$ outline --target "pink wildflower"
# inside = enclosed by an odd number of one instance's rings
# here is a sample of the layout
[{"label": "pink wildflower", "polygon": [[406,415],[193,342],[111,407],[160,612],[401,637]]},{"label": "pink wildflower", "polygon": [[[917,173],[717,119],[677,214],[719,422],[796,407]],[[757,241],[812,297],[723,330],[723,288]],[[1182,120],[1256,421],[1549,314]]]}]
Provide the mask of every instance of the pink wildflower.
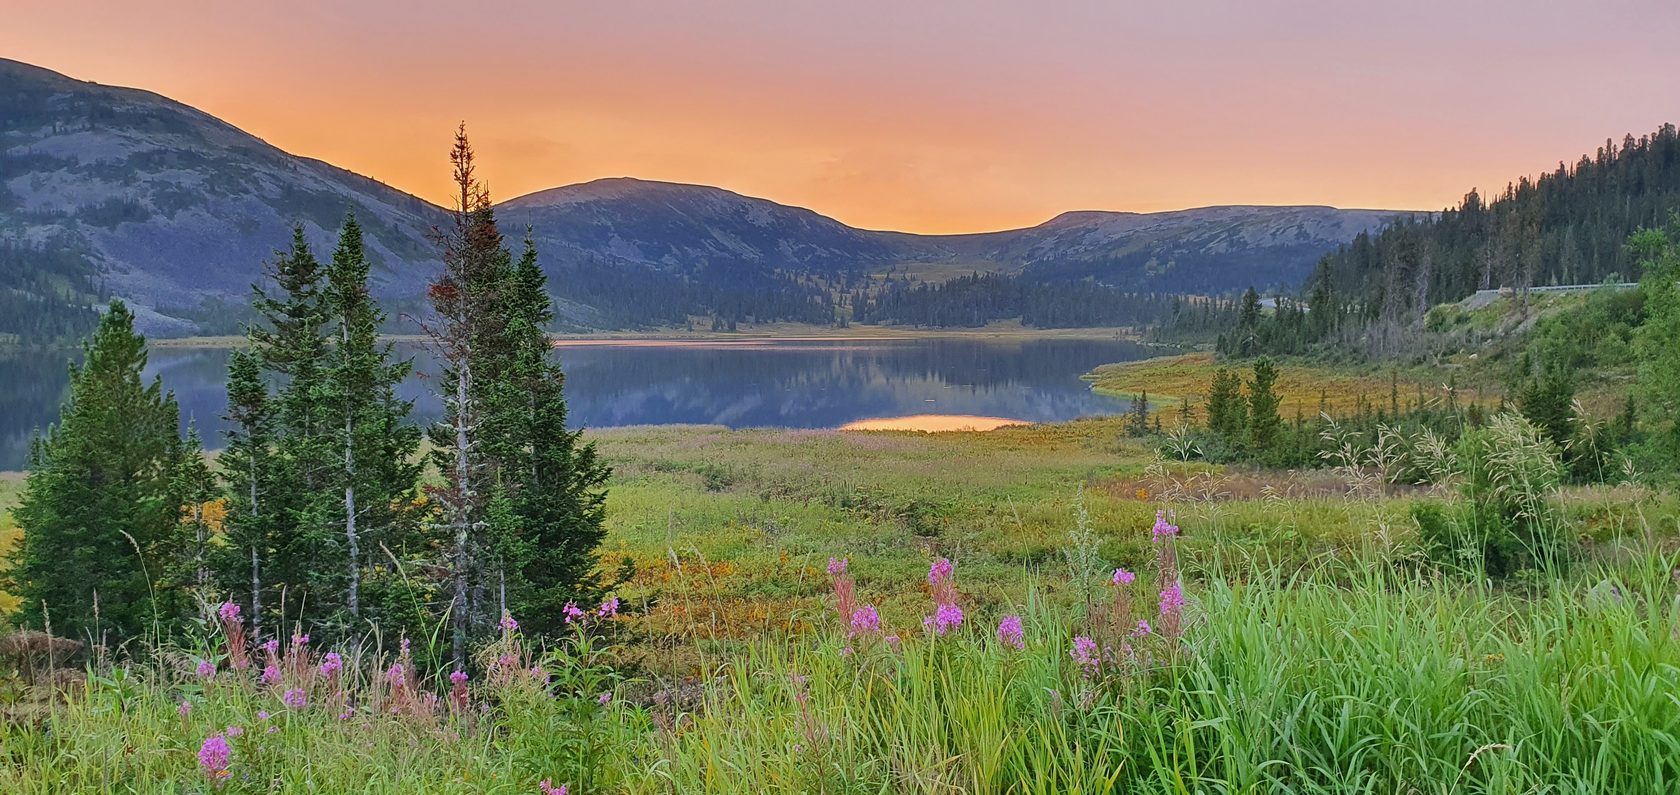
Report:
[{"label": "pink wildflower", "polygon": [[238,622],[240,618],[241,609],[239,605],[233,602],[229,601],[221,604],[218,609],[218,616],[223,622],[227,623]]},{"label": "pink wildflower", "polygon": [[289,708],[296,709],[303,709],[307,704],[307,696],[304,690],[300,688],[289,688],[282,696],[282,703]]},{"label": "pink wildflower", "polygon": [[925,628],[940,636],[961,625],[963,617],[960,607],[953,603],[943,603],[938,605],[934,615],[924,617],[923,623]]},{"label": "pink wildflower", "polygon": [[1024,650],[1025,646],[1024,639],[1024,630],[1021,617],[1017,615],[1006,615],[1000,621],[996,631],[996,637],[1000,644],[1013,647],[1018,650]]},{"label": "pink wildflower", "polygon": [[330,679],[336,676],[342,669],[343,665],[342,658],[338,652],[328,652],[319,667],[321,675]]},{"label": "pink wildflower", "polygon": [[405,672],[402,663],[394,663],[388,669],[386,673],[386,677],[388,685],[394,688],[402,686],[405,682]]},{"label": "pink wildflower", "polygon": [[261,676],[261,680],[264,684],[271,685],[277,684],[281,679],[281,673],[278,666],[274,664],[268,664],[263,670]]},{"label": "pink wildflower", "polygon": [[568,795],[568,787],[563,784],[559,786],[551,786],[551,779],[543,779],[539,785],[540,795]]},{"label": "pink wildflower", "polygon": [[270,715],[266,710],[259,710],[257,716],[260,721],[265,721],[269,719]]},{"label": "pink wildflower", "polygon": [[827,568],[827,572],[831,577],[840,575],[846,573],[848,566],[848,559],[843,557],[841,558],[835,558],[831,557],[828,562]]},{"label": "pink wildflower", "polygon": [[932,585],[936,585],[943,581],[949,579],[952,575],[954,567],[951,561],[947,558],[940,558],[931,565],[928,576],[928,582]]},{"label": "pink wildflower", "polygon": [[499,625],[503,631],[509,633],[516,631],[519,626],[518,622],[512,617],[510,613],[504,610]]},{"label": "pink wildflower", "polygon": [[1148,621],[1144,619],[1140,619],[1132,633],[1133,637],[1142,637],[1151,634],[1152,628]]},{"label": "pink wildflower", "polygon": [[876,608],[871,605],[864,605],[853,612],[850,618],[850,635],[877,632],[880,628],[880,620]]},{"label": "pink wildflower", "polygon": [[574,602],[568,601],[562,610],[565,623],[571,624],[584,618],[585,614]]},{"label": "pink wildflower", "polygon": [[1160,592],[1159,612],[1164,616],[1176,615],[1185,605],[1181,587],[1179,583],[1175,582]]},{"label": "pink wildflower", "polygon": [[279,644],[279,640],[271,638],[262,645],[263,650],[272,656],[278,652]]},{"label": "pink wildflower", "polygon": [[1084,675],[1089,676],[1095,675],[1101,666],[1101,653],[1096,641],[1087,636],[1075,636],[1070,656],[1081,669]]},{"label": "pink wildflower", "polygon": [[1112,577],[1112,584],[1116,586],[1128,585],[1135,581],[1136,576],[1134,573],[1122,568],[1116,568]]},{"label": "pink wildflower", "polygon": [[184,699],[178,706],[178,714],[182,720],[187,720],[190,716],[193,708],[191,702]]},{"label": "pink wildflower", "polygon": [[198,753],[199,764],[207,777],[218,784],[230,775],[231,749],[223,735],[213,734],[204,740]]},{"label": "pink wildflower", "polygon": [[199,662],[196,667],[196,673],[202,679],[212,679],[216,674],[216,665],[210,660],[206,659]]},{"label": "pink wildflower", "polygon": [[1166,520],[1164,512],[1158,510],[1156,521],[1152,528],[1152,541],[1157,543],[1171,539],[1177,536],[1179,529],[1176,525],[1172,525]]},{"label": "pink wildflower", "polygon": [[245,733],[243,727],[236,725],[231,725],[226,728],[225,732],[226,736],[236,738],[241,736]]},{"label": "pink wildflower", "polygon": [[613,698],[612,692],[602,692],[597,699],[599,705],[604,707],[610,704]]},{"label": "pink wildflower", "polygon": [[611,618],[617,615],[620,605],[620,601],[618,597],[612,596],[602,602],[597,611],[597,615],[602,618]]}]

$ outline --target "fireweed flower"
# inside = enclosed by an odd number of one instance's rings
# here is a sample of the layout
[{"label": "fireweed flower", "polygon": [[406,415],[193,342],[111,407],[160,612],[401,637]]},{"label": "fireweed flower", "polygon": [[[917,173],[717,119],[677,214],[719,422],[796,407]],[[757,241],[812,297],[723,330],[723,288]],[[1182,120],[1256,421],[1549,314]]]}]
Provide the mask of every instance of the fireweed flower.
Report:
[{"label": "fireweed flower", "polygon": [[298,647],[307,646],[310,640],[309,636],[306,634],[294,634],[291,639],[292,645]]},{"label": "fireweed flower", "polygon": [[599,705],[604,707],[610,704],[613,698],[612,692],[604,692],[599,695],[597,700]]},{"label": "fireweed flower", "polygon": [[1021,617],[1017,615],[1006,615],[1001,619],[997,628],[996,636],[999,643],[1006,646],[1011,646],[1018,650],[1024,650],[1025,646],[1024,639],[1024,630]]},{"label": "fireweed flower", "polygon": [[218,609],[218,617],[225,623],[231,623],[240,621],[240,614],[241,610],[238,604],[229,601],[221,604]]},{"label": "fireweed flower", "polygon": [[231,749],[223,735],[218,733],[211,735],[204,740],[198,753],[198,760],[201,768],[207,777],[218,784],[230,775]]},{"label": "fireweed flower", "polygon": [[880,627],[880,621],[876,608],[871,605],[864,605],[853,612],[850,618],[850,635],[877,632]]},{"label": "fireweed flower", "polygon": [[405,681],[405,672],[402,663],[394,663],[388,669],[386,673],[386,678],[388,685],[394,688],[402,686]]},{"label": "fireweed flower", "polygon": [[948,580],[952,575],[954,566],[948,558],[940,558],[931,565],[928,576],[928,581],[930,585],[937,585],[943,581]]},{"label": "fireweed flower", "polygon": [[266,653],[273,655],[277,654],[279,646],[279,640],[271,638],[264,643],[262,647]]},{"label": "fireweed flower", "polygon": [[1112,585],[1119,586],[1129,585],[1134,582],[1136,577],[1135,573],[1129,571],[1123,568],[1116,568],[1112,577]]},{"label": "fireweed flower", "polygon": [[1148,621],[1144,619],[1140,619],[1132,633],[1133,637],[1142,637],[1151,634],[1152,630],[1151,626]]},{"label": "fireweed flower", "polygon": [[618,597],[612,596],[602,602],[598,609],[597,613],[598,617],[605,618],[611,618],[617,615],[620,605],[620,601]]},{"label": "fireweed flower", "polygon": [[269,719],[270,715],[266,710],[260,710],[257,714],[258,719],[261,721],[265,721]]},{"label": "fireweed flower", "polygon": [[264,684],[271,685],[277,684],[281,679],[281,673],[278,666],[273,664],[269,664],[262,670],[261,679]]},{"label": "fireweed flower", "polygon": [[848,567],[848,559],[843,557],[841,558],[835,558],[831,557],[828,562],[827,569],[827,573],[831,576],[838,576],[846,572]]},{"label": "fireweed flower", "polygon": [[963,617],[960,607],[953,603],[943,603],[938,606],[934,615],[924,617],[924,628],[932,631],[935,635],[942,636],[951,630],[961,625]]},{"label": "fireweed flower", "polygon": [[539,789],[540,795],[568,795],[568,787],[563,784],[557,787],[552,785],[550,779],[543,779],[539,785]]},{"label": "fireweed flower", "polygon": [[1096,641],[1087,636],[1075,636],[1070,655],[1086,676],[1092,676],[1099,670],[1101,663],[1101,653]]},{"label": "fireweed flower", "polygon": [[213,661],[206,659],[199,662],[196,667],[196,673],[202,679],[212,679],[216,674],[216,667]]},{"label": "fireweed flower", "polygon": [[1175,582],[1160,592],[1159,610],[1162,616],[1170,616],[1177,615],[1185,605],[1181,587],[1179,583]]},{"label": "fireweed flower", "polygon": [[236,725],[231,725],[226,728],[225,732],[226,736],[236,738],[241,736],[245,733],[243,727]]},{"label": "fireweed flower", "polygon": [[562,610],[566,624],[571,624],[584,618],[585,614],[574,602],[568,601]]},{"label": "fireweed flower", "polygon": [[334,677],[342,670],[343,664],[340,654],[336,652],[328,652],[320,664],[319,669],[322,676],[330,679]]},{"label": "fireweed flower", "polygon": [[182,720],[187,720],[190,716],[193,708],[191,702],[184,699],[178,706],[178,714]]},{"label": "fireweed flower", "polygon": [[304,690],[300,688],[290,688],[282,695],[282,703],[289,708],[296,709],[303,709],[307,704],[307,697]]},{"label": "fireweed flower", "polygon": [[1178,527],[1167,522],[1164,511],[1158,511],[1156,521],[1152,528],[1152,541],[1158,543],[1176,537],[1179,531]]},{"label": "fireweed flower", "polygon": [[510,633],[516,631],[519,626],[518,622],[513,618],[509,612],[504,610],[500,621],[499,625],[504,632]]}]

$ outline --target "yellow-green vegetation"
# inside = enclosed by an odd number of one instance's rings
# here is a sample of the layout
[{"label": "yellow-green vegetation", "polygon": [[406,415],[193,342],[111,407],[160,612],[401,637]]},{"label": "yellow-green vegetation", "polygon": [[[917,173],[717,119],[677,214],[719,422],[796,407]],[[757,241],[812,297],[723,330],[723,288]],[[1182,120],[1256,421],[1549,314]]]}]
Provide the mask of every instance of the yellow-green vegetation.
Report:
[{"label": "yellow-green vegetation", "polygon": [[[19,490],[23,481],[23,474],[13,472],[0,472],[0,562],[9,560],[20,538],[20,534],[10,510],[16,505]],[[17,608],[18,603],[15,597],[0,589],[0,616],[8,615]]]},{"label": "yellow-green vegetation", "polygon": [[[1333,414],[1353,410],[1363,396],[1366,406],[1386,405],[1391,392],[1398,387],[1401,399],[1411,399],[1421,386],[1431,394],[1441,391],[1443,384],[1414,381],[1407,373],[1400,373],[1397,386],[1394,374],[1370,372],[1284,359],[1279,364],[1279,378],[1275,388],[1280,400],[1279,413],[1287,419],[1298,413],[1311,417],[1323,409]],[[1222,366],[1229,366],[1246,377],[1245,363],[1230,364],[1217,361],[1213,353],[1199,352],[1101,366],[1086,376],[1097,393],[1130,398],[1146,392],[1153,407],[1175,407],[1186,401],[1197,403],[1206,398],[1214,372]]]},{"label": "yellow-green vegetation", "polygon": [[[816,792],[1557,792],[1666,791],[1680,778],[1680,762],[1664,738],[1680,732],[1680,706],[1667,696],[1680,660],[1671,499],[1630,485],[1549,491],[1545,512],[1583,544],[1575,566],[1502,587],[1429,562],[1411,506],[1451,502],[1451,488],[1391,485],[1372,472],[1282,473],[1163,461],[1115,418],[970,433],[787,431],[674,426],[592,433],[613,466],[605,561],[635,563],[617,618],[587,604],[582,629],[539,653],[511,631],[480,652],[469,680],[454,685],[447,670],[420,671],[386,638],[369,636],[328,673],[327,648],[280,641],[272,683],[260,682],[263,652],[244,667],[224,619],[131,667],[93,659],[90,678],[61,677],[58,702],[0,706],[0,791],[511,793]],[[940,633],[922,628],[943,598],[961,607],[962,622]],[[877,607],[879,619],[845,619],[836,604]],[[1168,611],[1166,594],[1181,572],[1184,605]],[[1157,509],[1177,527],[1158,542]],[[1113,566],[1138,574],[1116,587]]]}]

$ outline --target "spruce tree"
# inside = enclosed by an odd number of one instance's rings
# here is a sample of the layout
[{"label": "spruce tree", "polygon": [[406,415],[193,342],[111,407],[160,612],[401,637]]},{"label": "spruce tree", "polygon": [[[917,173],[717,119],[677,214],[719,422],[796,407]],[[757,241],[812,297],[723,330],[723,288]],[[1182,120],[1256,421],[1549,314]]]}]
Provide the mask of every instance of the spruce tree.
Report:
[{"label": "spruce tree", "polygon": [[457,132],[451,158],[458,194],[450,228],[437,233],[444,269],[428,290],[436,319],[429,331],[442,372],[436,381],[444,410],[442,420],[431,429],[432,460],[446,484],[433,492],[441,507],[443,525],[447,532],[452,657],[458,666],[465,665],[467,643],[474,630],[484,625],[482,565],[492,496],[497,474],[491,451],[501,420],[490,408],[507,359],[505,297],[511,271],[488,195],[475,176],[474,154],[462,126]]},{"label": "spruce tree", "polygon": [[265,282],[256,286],[254,305],[263,320],[248,329],[257,364],[279,384],[276,392],[265,400],[271,449],[261,457],[268,469],[254,481],[268,486],[265,503],[255,507],[262,516],[234,517],[235,522],[260,526],[261,539],[244,538],[258,552],[251,564],[255,622],[268,617],[318,622],[342,606],[336,566],[329,570],[321,563],[332,559],[336,544],[335,446],[337,430],[327,379],[328,309],[324,292],[324,274],[299,225],[294,227],[291,246],[266,267]]},{"label": "spruce tree", "polygon": [[225,446],[217,461],[222,476],[227,504],[223,543],[213,570],[224,593],[246,607],[257,635],[261,630],[265,590],[263,586],[264,567],[270,559],[283,521],[275,495],[277,471],[275,466],[273,406],[263,378],[259,352],[251,348],[239,348],[230,353]]},{"label": "spruce tree", "polygon": [[420,467],[415,458],[420,431],[406,422],[413,404],[397,396],[397,387],[412,369],[412,360],[396,358],[393,344],[379,342],[378,330],[386,318],[368,290],[369,269],[362,232],[353,214],[344,221],[335,253],[325,275],[325,301],[329,317],[336,328],[324,373],[324,395],[334,421],[333,446],[338,469],[325,477],[334,483],[333,494],[343,496],[334,517],[342,542],[342,604],[351,619],[361,618],[363,607],[363,574],[380,545],[399,548],[413,522],[407,497],[416,487]]},{"label": "spruce tree", "polygon": [[1263,457],[1269,455],[1275,450],[1282,423],[1279,412],[1280,400],[1274,389],[1279,372],[1270,357],[1262,356],[1253,364],[1253,376],[1248,385],[1247,415],[1248,444],[1251,454]]},{"label": "spruce tree", "polygon": [[1233,447],[1241,444],[1247,421],[1246,417],[1247,411],[1242,397],[1240,377],[1227,368],[1221,367],[1215,372],[1211,382],[1207,404],[1207,421],[1209,429]]},{"label": "spruce tree", "polygon": [[528,632],[558,632],[564,628],[564,603],[594,594],[587,584],[596,566],[595,550],[604,536],[603,507],[607,467],[599,461],[593,444],[582,441],[581,431],[567,429],[564,376],[545,332],[554,315],[534,243],[527,233],[522,255],[512,275],[506,303],[511,354],[508,370],[499,386],[502,398],[492,406],[502,437],[495,446],[503,488],[511,490],[512,517],[517,537],[503,543],[509,554],[497,579],[506,583],[506,606],[524,616]]},{"label": "spruce tree", "polygon": [[438,380],[445,416],[432,430],[433,460],[446,484],[435,491],[448,532],[452,645],[457,663],[463,663],[468,640],[492,627],[500,608],[518,611],[528,630],[539,633],[562,628],[564,602],[590,594],[596,547],[602,538],[602,486],[608,473],[591,446],[567,428],[563,376],[545,334],[553,312],[533,243],[528,239],[517,267],[502,242],[487,193],[475,178],[472,149],[462,128],[451,155],[458,193],[453,226],[439,235],[445,269],[429,291],[437,318],[431,334],[443,372]]},{"label": "spruce tree", "polygon": [[164,392],[160,378],[144,385],[142,375],[147,359],[144,338],[133,331],[133,315],[121,301],[113,301],[90,341],[84,344],[84,363],[72,366],[68,398],[58,423],[33,445],[28,475],[15,517],[23,533],[19,562],[10,575],[21,602],[23,622],[41,627],[49,619],[55,632],[102,642],[130,640],[154,629],[167,630],[185,599],[166,573],[179,568],[183,548],[180,493],[176,467],[182,461],[178,409],[172,394]]}]

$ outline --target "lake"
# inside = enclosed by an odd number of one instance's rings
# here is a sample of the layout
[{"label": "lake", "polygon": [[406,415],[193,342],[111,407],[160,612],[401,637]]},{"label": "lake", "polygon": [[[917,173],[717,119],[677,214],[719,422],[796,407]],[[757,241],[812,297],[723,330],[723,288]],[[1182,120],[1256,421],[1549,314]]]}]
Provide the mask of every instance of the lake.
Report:
[{"label": "lake", "polygon": [[[1135,343],[1116,340],[919,338],[895,340],[566,341],[557,346],[565,370],[572,422],[593,428],[657,424],[714,424],[732,427],[826,428],[853,427],[990,427],[1010,421],[1043,422],[1125,411],[1127,401],[1093,394],[1079,377],[1100,364],[1144,358],[1154,352]],[[67,384],[66,353],[11,353],[0,357],[0,470],[22,468],[31,432],[54,421]],[[161,375],[166,388],[175,392],[185,419],[195,419],[208,447],[220,446],[227,349],[158,348],[151,351],[149,374]],[[416,416],[423,421],[437,418],[440,404],[428,392],[433,366],[418,346],[403,349],[416,357],[417,375],[403,386],[405,395],[416,400]],[[975,418],[951,421],[944,414]]]}]

